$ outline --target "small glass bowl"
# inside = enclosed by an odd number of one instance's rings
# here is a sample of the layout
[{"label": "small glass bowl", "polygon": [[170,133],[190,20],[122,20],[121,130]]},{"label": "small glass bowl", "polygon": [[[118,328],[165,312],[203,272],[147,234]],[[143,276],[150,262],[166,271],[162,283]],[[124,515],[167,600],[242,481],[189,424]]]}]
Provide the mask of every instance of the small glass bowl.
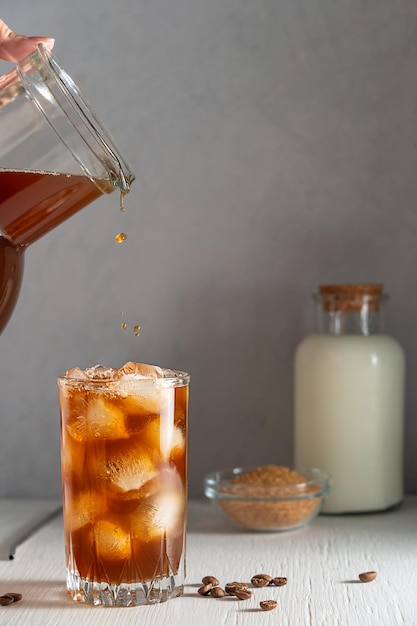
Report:
[{"label": "small glass bowl", "polygon": [[323,499],[330,492],[330,478],[323,470],[316,468],[302,469],[296,470],[307,480],[295,483],[276,485],[259,482],[243,482],[241,478],[236,483],[236,478],[249,471],[256,469],[252,467],[242,467],[215,471],[205,476],[204,483],[204,492],[206,497],[215,501],[231,522],[239,528],[254,531],[286,531],[302,527],[311,522],[319,513]]}]

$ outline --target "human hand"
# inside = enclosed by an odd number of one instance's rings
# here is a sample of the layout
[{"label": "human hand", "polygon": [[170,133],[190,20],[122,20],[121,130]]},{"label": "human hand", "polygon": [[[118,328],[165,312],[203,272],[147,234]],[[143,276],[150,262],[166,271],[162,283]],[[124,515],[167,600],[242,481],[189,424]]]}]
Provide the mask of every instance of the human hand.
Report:
[{"label": "human hand", "polygon": [[29,37],[17,34],[10,30],[10,29],[0,18],[0,59],[13,62],[17,62],[35,50],[40,42],[49,50],[51,50],[54,44],[54,39],[43,37]]}]

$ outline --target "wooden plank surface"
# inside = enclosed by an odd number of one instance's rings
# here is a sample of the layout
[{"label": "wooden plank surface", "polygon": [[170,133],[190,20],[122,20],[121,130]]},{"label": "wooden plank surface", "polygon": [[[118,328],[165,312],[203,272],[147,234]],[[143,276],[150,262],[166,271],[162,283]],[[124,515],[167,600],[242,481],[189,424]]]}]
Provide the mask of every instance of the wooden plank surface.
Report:
[{"label": "wooden plank surface", "polygon": [[49,519],[59,512],[62,506],[61,501],[52,499],[8,499],[4,498],[0,500],[0,560],[9,560],[14,558],[16,547],[26,539]]},{"label": "wooden plank surface", "polygon": [[[22,601],[7,607],[0,607],[0,625],[17,626],[111,626],[138,624],[145,626],[163,624],[167,626],[311,626],[392,626],[417,624],[417,596],[415,592],[417,565],[417,496],[409,497],[398,511],[383,514],[335,517],[321,516],[307,529],[284,533],[256,533],[236,532],[208,502],[190,502],[187,559],[187,583],[184,597],[160,605],[126,608],[106,608],[81,605],[70,600],[65,593],[62,517],[55,517],[19,547],[13,561],[0,563],[0,592],[19,591],[24,596]],[[289,578],[286,587],[255,589],[251,600],[239,601],[230,597],[219,599],[198,596],[197,589],[203,575],[215,575],[223,585],[233,580],[249,581],[254,574],[262,572]],[[379,573],[374,583],[358,583],[358,573],[367,570],[375,570]],[[278,599],[278,609],[267,613],[258,608],[261,599]]]}]

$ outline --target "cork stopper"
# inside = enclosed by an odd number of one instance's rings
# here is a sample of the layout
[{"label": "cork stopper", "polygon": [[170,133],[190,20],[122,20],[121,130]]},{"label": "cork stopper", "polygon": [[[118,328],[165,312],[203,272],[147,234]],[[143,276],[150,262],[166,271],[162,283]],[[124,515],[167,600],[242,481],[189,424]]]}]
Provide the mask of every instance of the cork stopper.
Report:
[{"label": "cork stopper", "polygon": [[326,312],[332,312],[336,311],[347,312],[359,312],[365,307],[370,311],[379,311],[380,307],[380,301],[383,294],[383,284],[366,284],[360,283],[358,284],[345,284],[319,285],[319,292],[323,309]]}]

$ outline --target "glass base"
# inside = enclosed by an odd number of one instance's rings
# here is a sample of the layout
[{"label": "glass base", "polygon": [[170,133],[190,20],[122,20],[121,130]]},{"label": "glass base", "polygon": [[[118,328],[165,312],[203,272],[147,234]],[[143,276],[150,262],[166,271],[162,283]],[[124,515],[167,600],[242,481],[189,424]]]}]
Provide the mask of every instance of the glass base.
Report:
[{"label": "glass base", "polygon": [[173,575],[149,581],[132,583],[110,584],[106,582],[97,582],[82,578],[78,574],[68,571],[67,574],[67,591],[74,601],[96,605],[125,607],[161,603],[173,598],[183,595],[183,578],[179,575]]}]

